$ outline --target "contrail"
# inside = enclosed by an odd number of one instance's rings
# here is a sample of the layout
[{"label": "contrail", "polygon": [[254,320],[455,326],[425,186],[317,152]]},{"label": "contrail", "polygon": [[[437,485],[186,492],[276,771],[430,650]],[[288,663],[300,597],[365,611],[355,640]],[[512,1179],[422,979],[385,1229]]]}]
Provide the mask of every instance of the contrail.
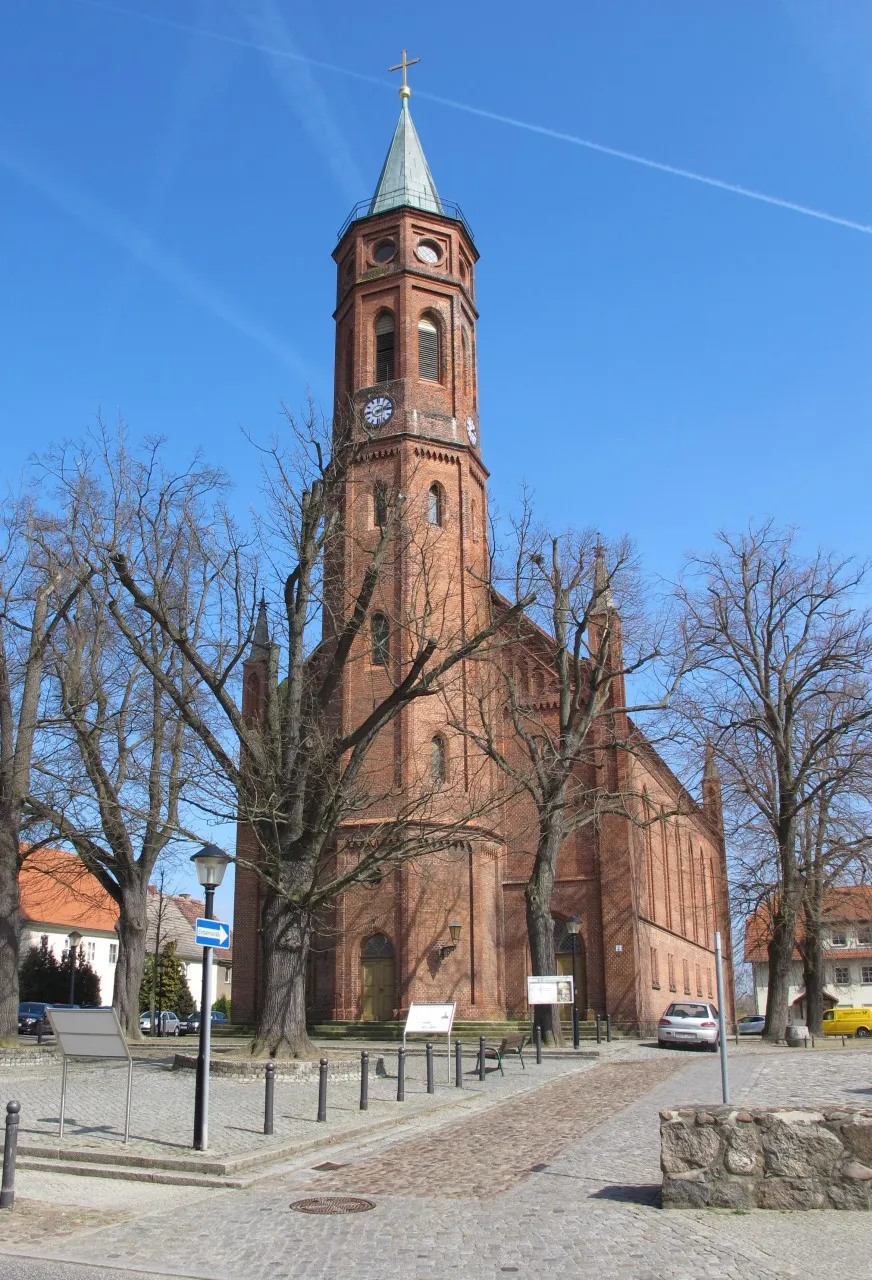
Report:
[{"label": "contrail", "polygon": [[[416,96],[449,108],[616,158],[654,170],[793,212],[840,227],[872,235],[872,224],[863,223],[734,183],[561,131],[416,89]],[[306,63],[310,66],[384,88],[388,87],[383,79],[293,52],[263,45],[241,38],[111,5],[100,0],[78,0],[80,4],[142,21],[282,58]]]}]

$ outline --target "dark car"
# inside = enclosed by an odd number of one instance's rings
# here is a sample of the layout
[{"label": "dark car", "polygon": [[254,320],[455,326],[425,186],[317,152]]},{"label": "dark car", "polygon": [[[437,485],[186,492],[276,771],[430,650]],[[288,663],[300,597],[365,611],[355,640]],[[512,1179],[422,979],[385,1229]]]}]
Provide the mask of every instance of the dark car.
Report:
[{"label": "dark car", "polygon": [[18,1034],[37,1034],[41,1023],[44,1034],[51,1031],[47,1017],[47,1011],[52,1008],[62,1009],[79,1008],[78,1005],[38,1002],[21,1002],[18,1008]]},{"label": "dark car", "polygon": [[[181,1021],[179,1029],[179,1034],[199,1034],[200,1028],[201,1016],[199,1011],[195,1011],[186,1018]],[[212,1010],[211,1015],[211,1024],[214,1028],[217,1025],[228,1025],[229,1021],[226,1015],[222,1012],[218,1010]]]}]

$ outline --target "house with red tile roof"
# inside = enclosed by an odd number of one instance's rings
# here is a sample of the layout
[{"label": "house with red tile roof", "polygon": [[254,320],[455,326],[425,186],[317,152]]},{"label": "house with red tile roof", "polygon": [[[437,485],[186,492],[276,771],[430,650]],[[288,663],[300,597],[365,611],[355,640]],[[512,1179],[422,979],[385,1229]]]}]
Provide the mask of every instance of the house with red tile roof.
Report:
[{"label": "house with red tile roof", "polygon": [[[824,1006],[872,1006],[872,885],[836,885],[825,892],[823,919]],[[744,944],[744,960],[752,965],[756,1011],[765,1014],[769,979],[768,944],[771,933],[771,912],[768,904],[762,904],[746,921]],[[801,947],[804,935],[804,923],[799,921],[789,983],[789,999],[792,1021],[803,1024],[806,1020],[805,993]]]}]

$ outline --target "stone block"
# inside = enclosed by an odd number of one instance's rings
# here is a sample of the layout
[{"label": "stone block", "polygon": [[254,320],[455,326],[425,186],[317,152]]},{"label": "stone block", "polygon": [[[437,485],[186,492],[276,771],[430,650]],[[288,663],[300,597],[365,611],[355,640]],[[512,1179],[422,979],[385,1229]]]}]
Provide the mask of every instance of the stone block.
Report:
[{"label": "stone block", "polygon": [[828,1203],[826,1193],[821,1182],[813,1178],[791,1177],[765,1177],[759,1184],[757,1203],[760,1208],[777,1210],[796,1209],[805,1210],[826,1208]]},{"label": "stone block", "polygon": [[838,1137],[818,1124],[795,1120],[796,1113],[790,1113],[790,1120],[785,1120],[782,1114],[763,1135],[765,1173],[771,1177],[801,1179],[821,1176],[829,1178],[844,1149]]},{"label": "stone block", "polygon": [[749,1176],[762,1171],[762,1144],[759,1132],[754,1125],[742,1124],[741,1127],[734,1126],[727,1130],[727,1144],[724,1156],[724,1164],[727,1171],[732,1174]]},{"label": "stone block", "polygon": [[872,1186],[869,1181],[856,1180],[833,1183],[828,1189],[829,1203],[833,1208],[843,1210],[869,1210],[872,1206]]},{"label": "stone block", "polygon": [[690,1128],[679,1122],[668,1122],[661,1125],[661,1170],[667,1174],[678,1174],[689,1170],[705,1168],[716,1159],[720,1151],[720,1138],[714,1127],[707,1126]]},{"label": "stone block", "polygon": [[850,1153],[863,1164],[872,1164],[872,1118],[855,1116],[841,1126],[841,1134],[842,1140]]}]

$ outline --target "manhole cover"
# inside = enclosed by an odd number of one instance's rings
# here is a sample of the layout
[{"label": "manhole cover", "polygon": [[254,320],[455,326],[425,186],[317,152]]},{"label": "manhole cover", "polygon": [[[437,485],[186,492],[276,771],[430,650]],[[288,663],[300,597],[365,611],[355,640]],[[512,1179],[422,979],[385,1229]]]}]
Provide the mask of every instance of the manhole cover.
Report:
[{"label": "manhole cover", "polygon": [[375,1208],[375,1202],[366,1199],[355,1197],[312,1197],[290,1203],[290,1209],[300,1212],[319,1215],[342,1214],[368,1211]]}]

